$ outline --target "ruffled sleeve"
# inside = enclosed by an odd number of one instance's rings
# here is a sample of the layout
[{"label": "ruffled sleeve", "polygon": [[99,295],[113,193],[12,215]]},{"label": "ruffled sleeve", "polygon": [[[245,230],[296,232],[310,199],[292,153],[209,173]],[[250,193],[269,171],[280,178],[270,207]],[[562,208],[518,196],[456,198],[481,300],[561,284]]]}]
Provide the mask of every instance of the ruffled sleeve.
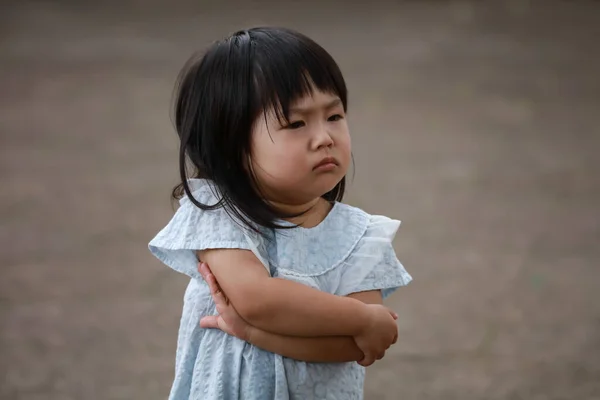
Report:
[{"label": "ruffled sleeve", "polygon": [[[205,211],[197,207],[187,198],[183,198],[179,207],[170,221],[149,243],[149,249],[151,253],[165,264],[175,270],[194,278],[201,278],[197,268],[198,260],[195,251],[210,249],[240,249],[252,251],[269,272],[269,267],[265,256],[264,244],[259,234],[255,234],[236,223],[223,208]],[[215,204],[218,200],[207,186],[193,192],[194,198],[204,204]]]},{"label": "ruffled sleeve", "polygon": [[408,284],[412,278],[397,258],[392,245],[393,240],[400,225],[400,221],[390,219],[384,216],[370,216],[369,224],[366,231],[342,266],[340,283],[335,294],[345,296],[352,293],[374,290],[381,290],[384,298],[388,296],[397,289]]}]

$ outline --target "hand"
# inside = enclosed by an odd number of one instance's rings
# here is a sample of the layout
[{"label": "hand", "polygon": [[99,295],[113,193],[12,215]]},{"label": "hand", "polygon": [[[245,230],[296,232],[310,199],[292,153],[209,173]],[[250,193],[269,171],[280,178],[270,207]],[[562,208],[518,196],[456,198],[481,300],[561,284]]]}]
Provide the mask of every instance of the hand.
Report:
[{"label": "hand", "polygon": [[378,304],[367,304],[371,311],[371,317],[365,324],[364,328],[360,334],[354,337],[357,346],[363,351],[364,357],[358,364],[366,367],[372,365],[375,361],[383,358],[387,349],[397,341],[397,327],[396,323],[397,315],[393,311],[386,307]]},{"label": "hand", "polygon": [[205,316],[200,321],[201,328],[208,328],[219,329],[228,334],[245,341],[249,341],[253,327],[246,322],[238,313],[228,299],[220,287],[215,277],[206,263],[200,263],[198,268],[200,273],[209,286],[212,297],[216,305],[216,309],[219,315],[213,316]]}]

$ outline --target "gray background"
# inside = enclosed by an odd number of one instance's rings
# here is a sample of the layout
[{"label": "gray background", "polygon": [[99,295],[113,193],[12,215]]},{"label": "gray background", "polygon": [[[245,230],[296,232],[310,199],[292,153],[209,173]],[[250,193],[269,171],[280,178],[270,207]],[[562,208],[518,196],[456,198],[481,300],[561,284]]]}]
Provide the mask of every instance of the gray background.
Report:
[{"label": "gray background", "polygon": [[404,1],[389,2],[245,1],[129,2],[45,1],[3,2],[0,17],[0,125],[1,140],[0,245],[0,398],[8,400],[117,399],[165,399],[172,379],[177,328],[186,279],[159,264],[146,249],[147,242],[170,218],[169,190],[176,182],[176,139],[168,115],[175,76],[190,54],[236,29],[263,24],[294,27],[314,38],[334,55],[346,76],[350,92],[350,118],[357,169],[347,202],[404,221],[395,244],[400,258],[414,277],[414,283],[396,293],[389,302],[399,313],[400,340],[383,360],[367,371],[366,399],[600,399],[600,178],[600,122],[600,1],[525,1],[484,2]]}]

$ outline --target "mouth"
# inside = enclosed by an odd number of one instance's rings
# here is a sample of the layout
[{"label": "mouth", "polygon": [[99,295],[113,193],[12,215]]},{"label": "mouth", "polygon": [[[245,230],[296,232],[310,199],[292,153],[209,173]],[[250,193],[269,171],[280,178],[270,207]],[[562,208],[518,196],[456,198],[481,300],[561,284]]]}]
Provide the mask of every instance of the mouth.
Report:
[{"label": "mouth", "polygon": [[332,157],[327,157],[323,159],[312,169],[315,170],[321,170],[325,171],[326,170],[331,170],[337,167],[338,163],[336,159]]}]

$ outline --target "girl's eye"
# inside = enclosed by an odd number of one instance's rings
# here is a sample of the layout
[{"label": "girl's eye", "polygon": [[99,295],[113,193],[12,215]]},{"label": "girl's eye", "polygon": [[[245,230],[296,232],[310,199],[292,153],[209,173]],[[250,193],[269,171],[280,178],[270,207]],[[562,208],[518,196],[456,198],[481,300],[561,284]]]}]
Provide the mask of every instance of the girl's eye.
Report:
[{"label": "girl's eye", "polygon": [[328,121],[338,121],[342,119],[343,118],[340,114],[336,114],[328,118]]},{"label": "girl's eye", "polygon": [[287,127],[287,129],[298,129],[304,126],[305,125],[303,121],[297,121],[290,123]]}]

